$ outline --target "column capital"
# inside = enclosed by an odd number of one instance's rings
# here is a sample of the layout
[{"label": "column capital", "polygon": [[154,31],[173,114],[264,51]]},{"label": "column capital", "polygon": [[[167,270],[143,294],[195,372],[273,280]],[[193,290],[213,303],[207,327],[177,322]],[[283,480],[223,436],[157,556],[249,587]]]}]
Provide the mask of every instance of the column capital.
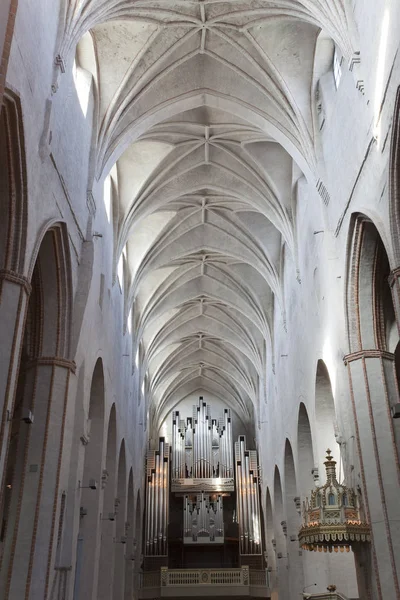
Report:
[{"label": "column capital", "polygon": [[24,276],[16,272],[10,270],[4,269],[0,269],[0,281],[8,281],[15,284],[20,285],[25,291],[28,296],[30,295],[32,288],[30,283],[28,279]]},{"label": "column capital", "polygon": [[72,373],[76,373],[76,364],[74,361],[60,357],[53,357],[41,356],[43,357],[38,357],[31,360],[25,365],[27,370],[34,367],[41,366],[57,366],[62,368],[69,369]]},{"label": "column capital", "polygon": [[394,362],[394,354],[389,352],[376,349],[371,349],[369,350],[361,350],[348,354],[343,357],[344,364],[347,365],[348,363],[362,359],[371,358],[375,358],[386,359]]}]

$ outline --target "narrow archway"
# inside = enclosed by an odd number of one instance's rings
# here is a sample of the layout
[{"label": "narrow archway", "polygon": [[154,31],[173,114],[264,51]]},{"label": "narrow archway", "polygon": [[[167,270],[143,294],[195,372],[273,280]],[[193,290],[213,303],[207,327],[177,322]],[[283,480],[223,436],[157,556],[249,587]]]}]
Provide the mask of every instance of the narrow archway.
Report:
[{"label": "narrow archway", "polygon": [[265,507],[266,511],[266,536],[267,562],[268,583],[271,590],[271,598],[278,600],[277,578],[276,561],[276,543],[274,529],[274,522],[272,504],[271,496],[269,488],[267,488],[266,495],[266,503]]},{"label": "narrow archway", "polygon": [[275,539],[276,549],[276,561],[279,584],[279,593],[280,597],[285,598],[288,596],[289,591],[287,575],[288,562],[286,538],[287,534],[287,523],[284,510],[282,488],[280,473],[278,467],[275,465],[274,478],[274,510],[273,514],[274,522]]},{"label": "narrow archway", "polygon": [[[63,523],[65,504],[58,490],[60,473],[59,464],[62,455],[66,405],[70,374],[75,365],[69,360],[70,304],[69,253],[63,225],[54,225],[43,237],[32,272],[31,281],[32,291],[29,302],[21,354],[22,358],[18,373],[15,400],[10,416],[11,426],[8,439],[2,441],[8,446],[1,492],[2,530],[2,555],[0,575],[0,598],[20,598],[29,593],[44,597],[49,587],[51,570],[54,563],[56,551],[56,523]],[[35,550],[39,546],[43,549],[40,553]],[[49,500],[44,503],[44,493]]]},{"label": "narrow archway", "polygon": [[[393,302],[389,283],[390,263],[387,249],[375,224],[363,214],[355,214],[352,219],[350,231],[347,288],[347,316],[349,353],[346,357],[350,387],[350,396],[353,410],[355,434],[359,451],[360,471],[360,487],[363,491],[362,501],[366,517],[371,523],[374,540],[379,540],[379,551],[373,542],[371,557],[356,557],[360,572],[364,572],[363,592],[381,586],[383,596],[394,597],[399,588],[400,544],[398,533],[398,523],[400,519],[400,506],[397,500],[400,493],[399,449],[400,437],[400,420],[393,418],[392,411],[398,400],[398,375],[396,371],[396,348],[399,340]],[[376,566],[367,570],[362,567],[369,563]],[[382,571],[386,573],[384,580],[379,576]]]},{"label": "narrow archway", "polygon": [[140,579],[143,572],[143,550],[144,544],[143,540],[144,534],[143,520],[140,489],[137,493],[135,512],[134,546],[135,565],[134,566],[134,591],[138,590],[141,582]]},{"label": "narrow archway", "polygon": [[119,453],[117,481],[117,496],[115,501],[116,509],[116,533],[114,543],[114,553],[115,557],[114,562],[113,591],[113,600],[123,600],[124,590],[126,559],[125,551],[127,539],[126,519],[127,497],[127,478],[126,469],[125,442],[122,440]]},{"label": "narrow archway", "polygon": [[299,488],[301,500],[304,500],[304,497],[308,495],[314,484],[314,480],[313,473],[315,473],[314,468],[314,456],[311,429],[307,411],[304,403],[300,403],[298,417],[297,440],[298,461],[299,483]]},{"label": "narrow archway", "polygon": [[[1,342],[0,377],[0,487],[7,493],[4,480],[10,434],[15,439],[15,426],[9,418],[14,409],[21,351],[24,341],[24,328],[31,287],[25,272],[25,260],[27,215],[26,171],[23,128],[21,108],[19,100],[14,94],[6,90],[0,116],[0,288],[0,320]],[[0,538],[4,540],[4,531],[0,532]]]},{"label": "narrow archway", "polygon": [[0,267],[3,276],[7,273],[13,273],[23,275],[24,271],[26,239],[27,215],[26,172],[23,125],[21,108],[19,100],[15,94],[6,90],[4,97],[4,102],[0,115],[0,202],[2,218],[0,220]]},{"label": "narrow archway", "polygon": [[389,180],[390,190],[390,221],[392,237],[394,248],[395,266],[400,267],[400,86],[397,91],[393,120],[393,124],[391,146]]},{"label": "narrow archway", "polygon": [[340,467],[341,463],[340,450],[336,440],[336,416],[335,407],[331,384],[328,371],[324,361],[319,360],[317,364],[315,390],[315,405],[317,457],[320,481],[324,481],[324,464],[326,452],[328,448],[332,451],[332,454],[338,465],[338,475],[342,475]]},{"label": "narrow archway", "polygon": [[98,358],[93,373],[91,385],[87,426],[88,439],[85,454],[83,476],[81,484],[80,523],[77,546],[77,553],[75,579],[74,600],[96,597],[97,591],[97,584],[100,542],[100,524],[99,520],[102,482],[102,470],[104,435],[104,376],[102,360]]},{"label": "narrow archway", "polygon": [[133,582],[135,563],[135,550],[134,527],[134,497],[133,476],[132,467],[129,472],[127,502],[127,523],[126,558],[124,592],[124,600],[131,600],[133,595]]},{"label": "narrow archway", "polygon": [[114,559],[114,550],[116,507],[115,503],[116,493],[116,446],[117,442],[116,437],[116,412],[115,405],[113,405],[110,412],[107,437],[106,458],[105,469],[103,473],[104,496],[103,501],[103,512],[101,518],[101,540],[97,596],[98,600],[108,600],[112,597],[113,591]]},{"label": "narrow archway", "polygon": [[290,567],[289,594],[291,599],[299,596],[304,588],[304,581],[302,560],[299,554],[298,539],[298,533],[301,523],[300,499],[297,487],[296,476],[292,448],[288,438],[285,443],[284,476],[285,502],[287,523],[287,542],[288,560]]}]

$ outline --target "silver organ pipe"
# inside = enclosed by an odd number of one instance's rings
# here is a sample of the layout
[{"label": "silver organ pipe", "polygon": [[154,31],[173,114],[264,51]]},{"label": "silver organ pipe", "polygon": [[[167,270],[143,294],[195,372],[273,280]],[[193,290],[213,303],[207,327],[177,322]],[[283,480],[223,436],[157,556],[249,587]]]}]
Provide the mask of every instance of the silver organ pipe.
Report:
[{"label": "silver organ pipe", "polygon": [[194,432],[193,432],[195,444],[194,445],[194,452],[193,463],[194,477],[198,477],[198,467],[199,445],[199,421],[198,423],[199,415],[199,410],[197,410],[195,419],[194,424]]},{"label": "silver organ pipe", "polygon": [[155,554],[158,554],[157,545],[158,535],[157,535],[159,523],[158,524],[159,518],[159,493],[160,489],[159,482],[159,453],[156,452],[155,467],[155,489],[154,487],[155,495],[154,493],[155,498],[154,521],[153,536],[152,540],[153,546],[155,550]]},{"label": "silver organ pipe", "polygon": [[227,420],[227,443],[228,447],[227,460],[227,477],[233,477],[233,464],[232,441],[232,425],[230,415]]},{"label": "silver organ pipe", "polygon": [[[168,501],[169,461],[169,446],[165,442],[164,438],[160,438],[158,450],[153,450],[148,452],[147,461],[147,490],[146,497],[147,501],[146,506],[146,556],[162,556],[167,554]],[[177,470],[177,463],[173,461],[173,469]]]},{"label": "silver organ pipe", "polygon": [[[256,452],[247,449],[245,436],[240,436],[235,444],[233,442],[231,414],[229,409],[225,409],[219,420],[212,417],[210,408],[200,396],[198,405],[193,407],[192,417],[182,421],[178,412],[173,414],[173,464],[172,492],[183,496],[184,544],[223,542],[224,530],[223,507],[223,495],[233,492],[236,487],[236,511],[239,528],[240,555],[262,555],[261,543],[260,514],[258,469]],[[166,495],[159,495],[155,513],[163,515],[159,523],[148,525],[152,532],[159,529],[165,531],[167,520],[166,512],[168,504]],[[165,474],[161,488],[168,489],[168,476]],[[167,552],[164,537],[159,545],[161,550]]]},{"label": "silver organ pipe", "polygon": [[194,496],[190,496],[186,495],[183,500],[184,506],[184,539],[185,543],[193,544],[199,541],[202,543],[208,543],[212,542],[223,543],[223,508],[222,497],[220,494],[216,499],[203,492]]},{"label": "silver organ pipe", "polygon": [[250,451],[246,449],[246,441],[244,436],[240,436],[238,441],[235,445],[237,508],[239,527],[240,549],[241,554],[261,554],[260,505],[258,495],[258,472],[257,455],[255,451]]},{"label": "silver organ pipe", "polygon": [[234,474],[233,459],[232,426],[230,413],[229,409],[225,409],[222,417],[218,420],[211,418],[211,408],[205,404],[201,396],[198,406],[193,406],[193,418],[189,418],[185,421],[181,419],[178,411],[173,413],[172,441],[173,445],[172,471],[173,479],[193,478],[197,479],[210,478],[233,478]]},{"label": "silver organ pipe", "polygon": [[172,428],[172,449],[171,466],[169,447],[164,438],[160,438],[158,448],[148,452],[146,468],[147,476],[145,531],[146,539],[146,557],[164,557],[168,554],[169,488],[169,468],[172,472],[171,491],[180,495],[183,502],[183,535],[185,544],[195,544],[224,543],[223,496],[236,491],[236,513],[239,526],[239,549],[241,555],[262,555],[257,451],[247,449],[245,436],[239,436],[238,441],[233,445],[232,421],[229,409],[225,409],[220,419],[212,419],[210,407],[200,398],[199,404],[193,407],[193,417],[183,420],[178,411],[173,413]]}]

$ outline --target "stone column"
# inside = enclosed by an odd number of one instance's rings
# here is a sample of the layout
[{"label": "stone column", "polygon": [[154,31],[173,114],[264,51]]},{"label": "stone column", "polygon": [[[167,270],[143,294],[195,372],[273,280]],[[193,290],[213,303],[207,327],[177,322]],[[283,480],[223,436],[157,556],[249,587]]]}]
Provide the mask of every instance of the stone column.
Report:
[{"label": "stone column", "polygon": [[135,566],[137,570],[139,566],[137,557],[134,551],[135,545],[135,541],[133,539],[131,543],[127,544],[125,573],[124,596],[124,600],[131,600],[133,596],[134,584],[134,576]]},{"label": "stone column", "polygon": [[47,597],[51,572],[54,567],[57,529],[64,515],[60,515],[61,495],[59,488],[59,480],[63,446],[65,414],[70,376],[75,367],[73,362],[57,357],[41,357],[31,362],[27,367],[28,392],[27,399],[34,417],[33,423],[26,425],[24,442],[18,445],[16,479],[18,483],[13,491],[17,496],[12,504],[14,508],[10,520],[10,535],[6,537],[5,559],[2,568],[0,584],[0,598],[11,600],[42,600]]},{"label": "stone column", "polygon": [[116,530],[115,547],[114,579],[113,600],[124,600],[126,568],[126,543],[121,543],[121,539],[126,535],[126,520],[125,502],[123,499],[118,509]]},{"label": "stone column", "polygon": [[4,487],[4,468],[6,463],[11,421],[12,416],[19,371],[20,358],[23,339],[26,314],[31,288],[27,279],[11,271],[1,270],[0,275],[0,329],[1,333],[0,356],[0,482],[0,496]]},{"label": "stone column", "polygon": [[109,513],[116,513],[115,499],[112,503],[110,500],[111,495],[114,499],[115,485],[114,477],[110,477],[110,481],[107,485],[105,492],[104,505],[104,511],[102,525],[100,555],[99,572],[97,596],[97,600],[108,600],[113,597],[114,566],[115,553],[114,549],[116,532],[116,522],[108,519]]},{"label": "stone column", "polygon": [[[289,580],[290,572],[288,566],[288,556],[282,552],[277,552],[277,558],[276,562],[277,566],[278,588],[279,592],[279,598],[286,599],[290,599],[289,592]],[[284,550],[286,551],[286,546]],[[283,555],[280,557],[281,553]]]},{"label": "stone column", "polygon": [[391,272],[388,280],[391,288],[394,309],[395,311],[396,320],[399,332],[400,337],[400,266]]},{"label": "stone column", "polygon": [[81,501],[81,505],[86,514],[82,518],[82,522],[80,530],[83,540],[82,562],[81,567],[81,574],[79,588],[79,598],[90,600],[97,600],[97,586],[99,575],[100,549],[101,541],[101,521],[100,521],[103,504],[103,491],[107,478],[107,473],[104,469],[101,479],[100,489],[95,491],[91,490],[83,490]]},{"label": "stone column", "polygon": [[297,511],[297,507],[300,507],[300,499],[296,497],[292,499],[292,505],[288,505],[290,501],[289,498],[286,505],[287,523],[287,545],[289,585],[289,598],[298,598],[304,587],[304,577],[303,568],[302,551],[299,547],[298,536],[298,532],[301,525],[301,521],[300,516]]},{"label": "stone column", "polygon": [[372,553],[372,564],[375,577],[376,588],[372,596],[379,599],[400,598],[400,588],[399,583],[400,569],[400,472],[389,399],[397,396],[397,388],[393,354],[378,350],[361,350],[345,357],[349,375],[351,399],[354,415],[356,436],[364,494],[366,516],[371,525],[373,538]]}]

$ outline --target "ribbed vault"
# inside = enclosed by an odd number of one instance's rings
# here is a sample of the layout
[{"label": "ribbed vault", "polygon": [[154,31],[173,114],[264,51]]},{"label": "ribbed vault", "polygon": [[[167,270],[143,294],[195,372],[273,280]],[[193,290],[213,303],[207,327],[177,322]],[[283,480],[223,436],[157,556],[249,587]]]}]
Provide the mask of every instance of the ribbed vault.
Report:
[{"label": "ribbed vault", "polygon": [[316,167],[313,86],[316,41],[321,30],[331,37],[347,59],[353,52],[346,4],[340,0],[287,0],[243,2],[239,0],[142,0],[75,0],[66,5],[61,55],[66,57],[75,51],[78,65],[92,72],[95,82],[95,104],[93,162],[97,179],[102,179],[111,169],[115,257],[115,266],[124,255],[126,317],[132,310],[134,343],[141,351],[141,378],[145,378],[152,425],[156,428],[179,401],[196,390],[203,389],[225,400],[247,423],[253,419],[265,384],[266,364],[273,336],[275,310],[285,317],[281,273],[282,246],[286,246],[296,263],[294,198],[297,179],[304,175],[313,183]]}]

